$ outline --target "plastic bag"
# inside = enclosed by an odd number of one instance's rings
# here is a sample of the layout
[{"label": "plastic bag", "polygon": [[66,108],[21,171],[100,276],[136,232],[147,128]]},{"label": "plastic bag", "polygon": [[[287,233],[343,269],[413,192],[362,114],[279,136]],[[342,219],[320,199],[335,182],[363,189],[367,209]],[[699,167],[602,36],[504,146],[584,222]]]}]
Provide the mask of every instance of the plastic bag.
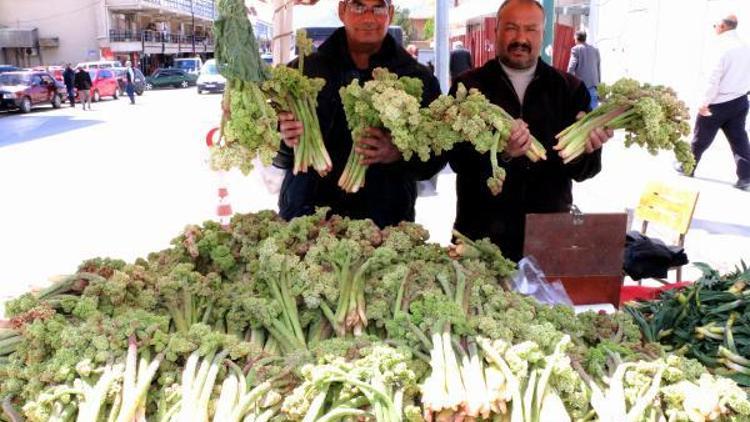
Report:
[{"label": "plastic bag", "polygon": [[522,259],[518,264],[518,270],[513,277],[511,281],[512,290],[525,295],[533,297],[539,302],[544,304],[553,305],[561,304],[573,307],[573,302],[567,294],[563,285],[559,280],[549,283],[534,257],[528,256]]}]

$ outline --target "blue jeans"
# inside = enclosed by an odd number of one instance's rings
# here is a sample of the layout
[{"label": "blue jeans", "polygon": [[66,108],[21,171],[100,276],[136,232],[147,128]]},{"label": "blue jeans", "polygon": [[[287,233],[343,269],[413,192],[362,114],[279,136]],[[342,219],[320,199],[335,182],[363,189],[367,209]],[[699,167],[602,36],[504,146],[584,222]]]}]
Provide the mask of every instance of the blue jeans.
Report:
[{"label": "blue jeans", "polygon": [[126,87],[126,91],[128,96],[129,97],[132,104],[136,103],[135,102],[134,84],[132,83],[127,83]]},{"label": "blue jeans", "polygon": [[73,87],[68,87],[67,89],[66,87],[67,93],[67,94],[70,106],[74,106],[75,102],[75,88]]},{"label": "blue jeans", "polygon": [[591,110],[595,109],[598,105],[599,103],[597,87],[593,86],[594,87],[589,87],[588,90],[590,94],[591,99],[590,106]]}]

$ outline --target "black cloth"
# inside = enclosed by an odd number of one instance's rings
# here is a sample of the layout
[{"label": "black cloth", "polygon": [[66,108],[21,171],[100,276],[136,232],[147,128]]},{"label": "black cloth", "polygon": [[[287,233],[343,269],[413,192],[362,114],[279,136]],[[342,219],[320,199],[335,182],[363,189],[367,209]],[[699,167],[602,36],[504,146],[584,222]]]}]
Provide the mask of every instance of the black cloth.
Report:
[{"label": "black cloth", "polygon": [[464,72],[473,68],[473,65],[471,53],[467,50],[463,48],[459,48],[454,50],[450,53],[449,60],[449,66],[450,76],[452,80],[455,80],[458,76]]},{"label": "black cloth", "polygon": [[491,102],[500,106],[515,118],[522,118],[529,126],[530,131],[547,149],[547,160],[534,163],[524,156],[505,161],[499,158],[499,163],[508,172],[502,190],[498,196],[493,196],[485,182],[491,175],[490,153],[480,154],[468,143],[459,143],[448,155],[451,167],[456,173],[457,210],[454,228],[470,238],[476,239],[488,237],[501,248],[504,256],[515,261],[522,259],[525,218],[526,213],[551,213],[568,211],[572,202],[572,180],[582,181],[596,175],[601,169],[601,151],[585,154],[570,164],[564,165],[553,147],[556,143],[555,135],[575,121],[577,113],[589,110],[590,96],[584,84],[574,76],[558,71],[539,59],[533,79],[526,90],[524,103],[521,105],[510,80],[497,60],[490,60],[482,67],[463,74],[454,81],[451,92],[455,93],[458,83],[462,83],[468,88],[478,88]]},{"label": "black cloth", "polygon": [[391,36],[387,34],[380,51],[370,57],[370,67],[365,70],[358,70],[349,54],[344,28],[339,28],[319,47],[318,51],[305,59],[304,73],[308,76],[324,78],[326,84],[318,96],[317,112],[324,142],[333,164],[332,172],[322,178],[311,168],[306,173],[292,174],[293,150],[282,144],[273,165],[286,170],[279,197],[280,214],[285,220],[313,213],[316,207],[324,206],[331,207],[333,213],[354,218],[370,218],[380,227],[397,224],[402,221],[413,221],[415,217],[414,207],[417,194],[416,181],[431,178],[441,167],[437,160],[422,164],[417,157],[408,163],[401,161],[390,164],[377,164],[369,167],[366,174],[365,186],[356,193],[348,194],[338,187],[338,180],[345,166],[352,147],[352,140],[338,90],[356,78],[362,83],[372,79],[371,72],[376,67],[384,67],[400,76],[420,77],[425,86],[421,105],[425,106],[440,94],[439,82],[428,70],[409,55]]},{"label": "black cloth", "polygon": [[75,83],[75,71],[71,68],[67,68],[63,73],[63,77],[64,83],[67,88],[73,88]]},{"label": "black cloth", "polygon": [[74,82],[75,88],[79,90],[88,90],[91,88],[92,84],[91,78],[88,71],[82,70],[83,71],[76,72]]},{"label": "black cloth", "polygon": [[688,258],[684,251],[684,249],[678,246],[667,246],[661,240],[648,237],[636,231],[630,231],[626,236],[625,253],[623,267],[624,272],[634,280],[639,280],[645,278],[667,278],[669,268],[685,265],[689,262]]},{"label": "black cloth", "polygon": [[750,144],[745,126],[749,105],[747,96],[743,96],[727,102],[709,105],[711,116],[698,115],[694,131],[694,137],[692,141],[692,150],[697,163],[701,158],[703,154],[713,142],[719,129],[723,131],[729,143],[735,159],[737,177],[741,180],[750,179]]}]

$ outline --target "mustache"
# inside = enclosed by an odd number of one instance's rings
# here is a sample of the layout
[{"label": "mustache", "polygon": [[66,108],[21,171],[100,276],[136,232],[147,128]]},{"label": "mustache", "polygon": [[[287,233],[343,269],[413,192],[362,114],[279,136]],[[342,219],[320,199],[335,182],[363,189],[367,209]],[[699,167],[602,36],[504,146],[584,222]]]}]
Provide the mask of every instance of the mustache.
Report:
[{"label": "mustache", "polygon": [[378,29],[379,25],[375,24],[363,24],[357,26],[357,29],[362,30],[373,30]]},{"label": "mustache", "polygon": [[507,50],[511,51],[519,49],[525,50],[527,52],[531,52],[531,48],[530,44],[522,42],[511,42],[513,43],[509,44]]}]

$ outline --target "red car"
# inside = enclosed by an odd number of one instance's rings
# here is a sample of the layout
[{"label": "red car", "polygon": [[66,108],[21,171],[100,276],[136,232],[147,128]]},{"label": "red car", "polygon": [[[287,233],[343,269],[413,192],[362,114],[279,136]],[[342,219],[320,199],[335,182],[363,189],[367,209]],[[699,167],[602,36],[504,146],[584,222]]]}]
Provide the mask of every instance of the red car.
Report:
[{"label": "red car", "polygon": [[[92,86],[90,89],[90,95],[93,102],[98,102],[104,97],[112,97],[113,99],[117,99],[119,86],[115,73],[110,69],[89,69],[88,71],[92,82]],[[76,101],[79,101],[79,96],[76,92]]]},{"label": "red car", "polygon": [[17,72],[7,72],[0,75],[0,109],[19,109],[25,113],[29,113],[34,105],[51,104],[53,108],[59,108],[61,105],[61,94],[60,89],[51,75],[47,72],[27,71],[21,71]]}]

